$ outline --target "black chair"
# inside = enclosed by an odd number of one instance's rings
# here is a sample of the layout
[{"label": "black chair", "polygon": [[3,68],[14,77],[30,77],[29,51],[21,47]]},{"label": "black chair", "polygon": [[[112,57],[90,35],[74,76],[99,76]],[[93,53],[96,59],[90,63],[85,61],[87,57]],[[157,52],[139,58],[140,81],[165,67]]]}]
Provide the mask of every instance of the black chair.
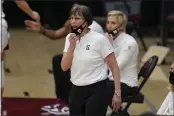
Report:
[{"label": "black chair", "polygon": [[143,39],[140,27],[140,24],[139,26],[141,19],[142,21],[141,11],[140,13],[141,9],[141,0],[107,0],[103,0],[103,6],[105,10],[105,16],[103,17],[94,16],[94,20],[95,20],[104,28],[105,28],[106,18],[108,12],[112,10],[118,10],[124,12],[128,17],[127,31],[127,33],[131,34],[134,30],[135,31],[140,40],[144,50],[146,51],[147,49],[147,47]]},{"label": "black chair", "polygon": [[153,56],[147,60],[144,64],[140,70],[139,74],[138,75],[138,80],[142,79],[141,78],[143,79],[135,95],[131,96],[128,96],[122,99],[122,101],[127,103],[125,107],[120,109],[118,112],[114,112],[110,115],[113,116],[129,116],[128,109],[132,103],[144,103],[144,95],[140,92],[143,87],[149,78],[151,74],[156,66],[158,61],[158,57],[157,56]]}]

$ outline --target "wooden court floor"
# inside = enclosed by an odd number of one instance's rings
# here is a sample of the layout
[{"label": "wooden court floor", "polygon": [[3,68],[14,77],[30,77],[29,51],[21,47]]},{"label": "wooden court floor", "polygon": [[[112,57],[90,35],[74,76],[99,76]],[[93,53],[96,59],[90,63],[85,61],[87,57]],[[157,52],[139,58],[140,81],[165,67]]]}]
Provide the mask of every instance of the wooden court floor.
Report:
[{"label": "wooden court floor", "polygon": [[[48,73],[48,69],[52,68],[52,57],[58,53],[62,53],[64,44],[64,39],[52,41],[47,38],[43,36],[33,32],[29,32],[24,29],[10,29],[11,36],[10,43],[10,50],[6,52],[6,66],[10,69],[11,73],[6,73],[5,88],[4,93],[4,97],[15,97],[19,98],[23,97],[36,98],[55,98],[54,87],[54,82],[53,75]],[[172,53],[167,56],[167,64],[163,65],[157,66],[154,71],[147,83],[144,87],[142,91],[143,93],[156,108],[158,109],[165,97],[168,92],[167,85],[168,87],[168,70],[173,58]],[[150,111],[150,108],[145,104],[133,104],[130,110],[134,115],[139,114],[145,111]],[[146,37],[146,43],[149,46],[155,44],[158,40],[158,38]],[[139,61],[144,54],[144,52],[138,39],[137,38],[140,48],[140,54]],[[25,96],[25,92],[29,92],[29,96]]]}]

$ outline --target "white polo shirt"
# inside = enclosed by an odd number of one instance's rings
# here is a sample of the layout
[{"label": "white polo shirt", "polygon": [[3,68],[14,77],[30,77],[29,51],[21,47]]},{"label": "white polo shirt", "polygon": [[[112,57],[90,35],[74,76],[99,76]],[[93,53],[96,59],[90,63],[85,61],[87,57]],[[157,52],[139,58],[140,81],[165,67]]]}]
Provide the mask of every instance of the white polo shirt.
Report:
[{"label": "white polo shirt", "polygon": [[6,46],[7,46],[8,42],[8,33],[7,28],[8,30],[8,25],[5,19],[4,18],[0,18],[1,20],[0,32],[1,38],[1,51],[0,49],[1,53]]},{"label": "white polo shirt", "polygon": [[3,1],[4,0],[1,1],[0,10],[0,21],[1,25],[0,28],[1,42],[1,47],[0,51],[2,52],[5,47],[7,46],[8,42],[8,32],[7,31],[8,25],[5,19],[4,20],[5,15],[3,11],[3,6],[2,8]]},{"label": "white polo shirt", "polygon": [[3,5],[2,7],[3,1],[4,0],[1,0],[0,13],[0,17],[3,18],[5,17],[5,15],[3,11]]},{"label": "white polo shirt", "polygon": [[[90,30],[87,34],[82,37],[81,37],[80,41],[77,41],[75,51],[74,49],[74,54],[71,69],[71,79],[70,79],[73,84],[79,86],[83,86],[92,84],[106,79],[107,77],[107,66],[104,59],[110,54],[113,52],[113,48],[108,39],[103,35],[94,31]],[[70,44],[69,39],[69,38],[71,34],[67,34],[64,51],[65,52],[67,52]]]},{"label": "white polo shirt", "polygon": [[[138,82],[137,75],[138,77],[137,67],[139,51],[139,48],[137,43],[135,39],[131,36],[123,32],[114,40],[112,41],[111,42],[113,46],[116,57],[117,62],[120,70],[120,74],[121,82],[127,84],[127,85],[132,87],[134,86],[138,86]],[[112,74],[111,70],[109,74],[109,79],[113,80]]]}]

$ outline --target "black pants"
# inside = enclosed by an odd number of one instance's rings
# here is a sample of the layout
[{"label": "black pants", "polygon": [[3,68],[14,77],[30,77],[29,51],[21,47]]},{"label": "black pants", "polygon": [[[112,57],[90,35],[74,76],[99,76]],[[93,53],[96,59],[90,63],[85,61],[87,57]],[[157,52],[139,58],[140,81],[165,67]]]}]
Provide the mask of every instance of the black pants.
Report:
[{"label": "black pants", "polygon": [[106,80],[98,82],[97,83],[85,86],[77,86],[73,85],[70,94],[70,105],[69,103],[70,111],[70,115],[73,116],[105,116],[106,114],[108,103],[108,96],[107,85]]},{"label": "black pants", "polygon": [[[136,90],[137,92],[138,87],[131,87],[124,83],[121,83],[121,96],[123,100],[125,98],[123,97],[129,96],[135,94]],[[109,99],[108,97],[109,103],[110,107],[112,103],[112,99],[114,94],[115,89],[114,85],[114,81],[110,81],[108,78],[107,82],[108,90],[109,94],[108,95]]]},{"label": "black pants", "polygon": [[61,64],[62,56],[64,55],[60,54],[55,56],[54,56],[52,61],[53,71],[55,83],[55,91],[57,98],[59,98],[65,102],[65,103],[69,104],[69,95],[71,87],[72,83],[71,85],[70,78],[70,70],[65,72],[61,69]]},{"label": "black pants", "polygon": [[[72,83],[70,81],[70,70],[65,72],[61,69],[61,64],[62,56],[64,55],[60,54],[55,56],[54,56],[52,61],[53,67],[53,71],[55,83],[55,91],[57,98],[59,98],[65,102],[65,103],[69,104],[69,96],[71,88]],[[121,83],[122,98],[122,100],[124,96],[130,95],[134,94],[137,89],[137,87],[130,87],[127,85],[123,83]],[[110,100],[109,104],[111,104],[113,95],[114,93],[114,82],[112,81],[107,80],[108,92],[109,92],[108,95],[109,96],[108,100]]]}]

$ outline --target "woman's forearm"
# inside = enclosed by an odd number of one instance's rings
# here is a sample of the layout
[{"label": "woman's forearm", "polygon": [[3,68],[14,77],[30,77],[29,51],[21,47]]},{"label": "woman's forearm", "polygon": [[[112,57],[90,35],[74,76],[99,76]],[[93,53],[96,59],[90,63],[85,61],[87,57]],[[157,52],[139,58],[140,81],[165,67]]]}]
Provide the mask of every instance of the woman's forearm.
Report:
[{"label": "woman's forearm", "polygon": [[120,85],[120,70],[118,66],[118,64],[116,60],[114,52],[112,53],[111,54],[107,56],[106,61],[108,65],[111,70],[114,81],[115,87],[115,93],[120,93],[121,92]]},{"label": "woman's forearm", "polygon": [[112,71],[114,81],[115,87],[115,93],[121,93],[120,84],[120,77],[119,68],[113,68]]},{"label": "woman's forearm", "polygon": [[70,46],[68,50],[66,53],[65,53],[62,59],[61,66],[63,71],[66,71],[71,67],[73,58],[74,48],[73,50]]},{"label": "woman's forearm", "polygon": [[54,31],[55,30],[44,29],[46,28],[42,27],[40,29],[40,33],[41,33],[50,39],[53,40],[61,39],[67,35],[69,31],[68,32],[68,28],[64,27],[63,27],[59,29]]},{"label": "woman's forearm", "polygon": [[31,17],[32,17],[32,13],[33,11],[25,0],[15,0],[15,1],[17,5],[22,11],[26,13]]}]

